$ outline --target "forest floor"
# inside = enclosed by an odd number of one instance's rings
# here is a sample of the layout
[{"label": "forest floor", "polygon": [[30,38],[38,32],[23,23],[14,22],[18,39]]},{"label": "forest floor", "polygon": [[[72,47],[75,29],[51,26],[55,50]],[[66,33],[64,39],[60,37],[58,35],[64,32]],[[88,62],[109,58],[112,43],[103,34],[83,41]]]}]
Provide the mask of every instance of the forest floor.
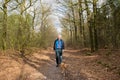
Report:
[{"label": "forest floor", "polygon": [[100,50],[96,52],[91,54],[89,50],[87,49],[76,50],[68,49],[64,51],[63,56],[63,63],[60,67],[56,67],[55,59],[55,55],[54,51],[51,50],[53,49],[44,50],[36,49],[30,53],[33,53],[25,56],[20,56],[19,52],[8,50],[3,56],[1,51],[0,60],[0,80],[120,80],[120,51],[118,50],[113,51],[111,50]]}]

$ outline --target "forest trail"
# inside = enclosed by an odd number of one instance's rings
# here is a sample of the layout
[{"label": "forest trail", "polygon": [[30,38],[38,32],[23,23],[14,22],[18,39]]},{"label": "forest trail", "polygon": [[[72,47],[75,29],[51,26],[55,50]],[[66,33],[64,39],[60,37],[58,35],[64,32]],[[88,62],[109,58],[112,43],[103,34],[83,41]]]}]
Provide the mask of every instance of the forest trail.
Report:
[{"label": "forest trail", "polygon": [[[67,65],[64,71],[63,70],[61,67],[56,67],[55,58],[55,53],[51,49],[49,50],[38,50],[34,52],[35,53],[28,56],[25,56],[21,58],[18,54],[14,54],[11,56],[0,56],[0,66],[1,64],[0,71],[0,80],[118,80],[119,78],[119,76],[110,71],[102,66],[101,67],[98,61],[100,58],[98,54],[88,55],[86,55],[84,54],[89,51],[85,50],[65,50],[65,52],[63,54],[63,62],[66,66]],[[119,59],[119,56],[118,57]]]},{"label": "forest trail", "polygon": [[[0,73],[0,80],[65,80],[69,78],[70,80],[74,80],[68,76],[66,77],[61,68],[60,67],[56,67],[55,59],[55,55],[54,51],[48,50],[49,51],[43,50],[39,50],[37,51],[33,54],[25,57],[26,56],[22,56],[22,59],[18,54],[14,54],[11,56],[0,56],[0,66],[1,64]],[[80,78],[83,80],[82,77]]]}]

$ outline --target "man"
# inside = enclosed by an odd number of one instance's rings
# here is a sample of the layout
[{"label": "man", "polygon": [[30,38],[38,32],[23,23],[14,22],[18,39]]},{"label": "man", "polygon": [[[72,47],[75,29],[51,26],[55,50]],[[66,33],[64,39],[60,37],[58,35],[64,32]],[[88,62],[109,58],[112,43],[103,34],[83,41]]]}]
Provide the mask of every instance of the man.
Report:
[{"label": "man", "polygon": [[59,66],[62,62],[62,51],[64,48],[64,42],[61,38],[61,35],[58,35],[57,39],[54,41],[54,45],[53,49],[55,50],[56,56],[56,62],[57,66],[55,67],[59,67]]}]

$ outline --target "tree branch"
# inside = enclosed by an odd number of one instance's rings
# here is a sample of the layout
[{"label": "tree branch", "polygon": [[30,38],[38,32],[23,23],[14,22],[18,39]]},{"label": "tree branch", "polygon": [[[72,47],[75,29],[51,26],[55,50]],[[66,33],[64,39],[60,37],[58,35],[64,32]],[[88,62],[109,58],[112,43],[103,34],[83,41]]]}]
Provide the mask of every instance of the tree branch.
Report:
[{"label": "tree branch", "polygon": [[38,0],[36,0],[33,2],[30,0],[30,5],[29,3],[28,7],[25,8],[21,13],[22,13],[28,9],[35,4]]},{"label": "tree branch", "polygon": [[0,7],[1,10],[4,11],[2,7]]}]

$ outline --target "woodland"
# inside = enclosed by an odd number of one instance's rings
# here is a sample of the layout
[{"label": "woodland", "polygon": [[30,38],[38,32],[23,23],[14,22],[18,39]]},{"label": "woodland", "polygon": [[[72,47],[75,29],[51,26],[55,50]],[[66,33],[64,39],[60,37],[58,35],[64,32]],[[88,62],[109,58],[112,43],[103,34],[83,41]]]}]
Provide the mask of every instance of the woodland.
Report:
[{"label": "woodland", "polygon": [[[120,0],[0,0],[0,66],[1,64],[0,73],[0,80],[119,80],[120,78],[120,59],[119,61],[120,55]],[[63,39],[65,43],[65,49],[63,53],[63,61],[64,65],[62,67],[58,68],[55,67],[55,53],[53,49],[53,44],[55,39],[57,38],[58,34],[61,34]],[[55,15],[58,19],[56,21]]]}]

